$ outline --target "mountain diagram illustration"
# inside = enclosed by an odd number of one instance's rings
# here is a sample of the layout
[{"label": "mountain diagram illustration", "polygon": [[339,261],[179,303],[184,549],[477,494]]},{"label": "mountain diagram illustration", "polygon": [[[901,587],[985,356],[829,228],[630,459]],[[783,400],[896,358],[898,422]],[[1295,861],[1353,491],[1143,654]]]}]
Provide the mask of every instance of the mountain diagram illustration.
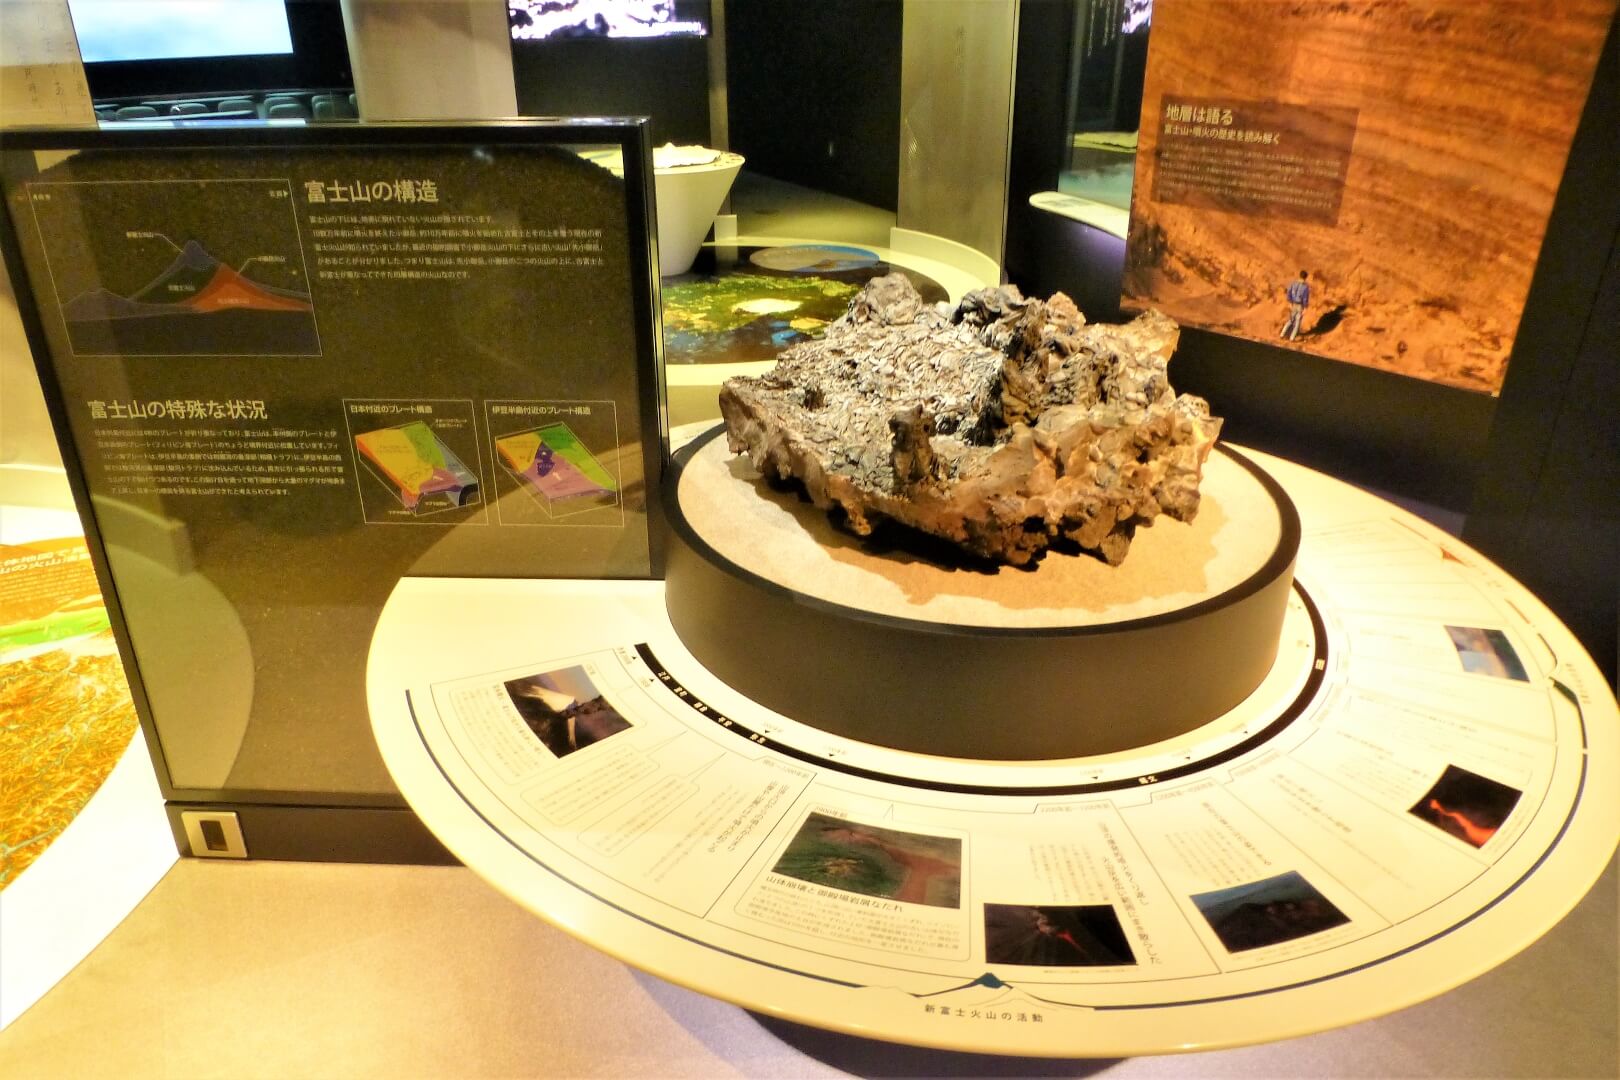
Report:
[{"label": "mountain diagram illustration", "polygon": [[[190,239],[163,273],[131,297],[124,297],[102,287],[79,296],[64,306],[64,315],[71,321],[81,321],[147,317],[188,313],[206,313],[228,309],[249,309],[271,311],[313,311],[308,295],[255,282],[213,257],[199,242]],[[171,302],[160,298],[182,294],[186,298]]]},{"label": "mountain diagram illustration", "polygon": [[76,353],[132,355],[315,355],[320,352],[312,302],[309,294],[256,281],[234,268],[215,257],[195,238],[184,243],[168,266],[146,285],[127,296],[99,286],[64,303],[61,311]]}]

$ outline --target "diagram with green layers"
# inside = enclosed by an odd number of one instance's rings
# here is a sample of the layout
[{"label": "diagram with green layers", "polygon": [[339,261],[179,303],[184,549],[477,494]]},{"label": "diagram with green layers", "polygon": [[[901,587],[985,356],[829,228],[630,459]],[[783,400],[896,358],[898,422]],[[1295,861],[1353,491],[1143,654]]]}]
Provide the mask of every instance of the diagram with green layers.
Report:
[{"label": "diagram with green layers", "polygon": [[551,517],[560,517],[595,508],[616,505],[619,497],[618,482],[565,423],[558,423],[497,437],[495,447],[503,464]]},{"label": "diagram with green layers", "polygon": [[372,474],[398,498],[405,508],[420,516],[477,504],[480,498],[479,480],[422,420],[367,432],[354,437],[356,445]]}]

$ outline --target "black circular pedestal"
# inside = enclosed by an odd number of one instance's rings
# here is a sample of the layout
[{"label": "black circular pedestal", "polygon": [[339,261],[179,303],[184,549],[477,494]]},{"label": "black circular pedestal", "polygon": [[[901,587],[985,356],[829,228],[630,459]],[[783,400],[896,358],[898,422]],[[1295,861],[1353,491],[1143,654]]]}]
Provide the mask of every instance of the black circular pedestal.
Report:
[{"label": "black circular pedestal", "polygon": [[710,672],[761,705],[813,727],[862,741],[927,754],[980,759],[1043,760],[1104,754],[1146,745],[1201,727],[1235,707],[1263,681],[1275,658],[1301,533],[1293,505],[1275,481],[1242,455],[1219,446],[1206,469],[1199,523],[1164,521],[1139,531],[1123,567],[1110,568],[1085,555],[1048,553],[1032,571],[1004,568],[994,573],[938,566],[904,552],[875,550],[833,529],[825,515],[795,494],[770,488],[742,459],[730,456],[718,427],[677,454],[663,500],[669,531],[665,604],[682,643]]}]

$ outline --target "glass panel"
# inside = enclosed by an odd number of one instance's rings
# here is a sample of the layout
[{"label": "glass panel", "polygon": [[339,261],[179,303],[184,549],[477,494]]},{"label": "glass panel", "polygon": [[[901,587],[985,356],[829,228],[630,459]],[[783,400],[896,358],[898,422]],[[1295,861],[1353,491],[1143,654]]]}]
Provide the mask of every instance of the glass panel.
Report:
[{"label": "glass panel", "polygon": [[1066,166],[1058,178],[1058,190],[1129,211],[1153,0],[1078,0],[1069,72]]},{"label": "glass panel", "polygon": [[598,163],[612,146],[469,145],[363,146],[345,144],[298,148],[98,149],[68,158],[6,154],[4,183],[125,622],[173,784],[182,789],[327,793],[389,801],[393,790],[371,740],[363,683],[375,617],[401,575],[638,577],[651,573],[644,459],[641,398],[651,391],[643,221],[619,173]]}]

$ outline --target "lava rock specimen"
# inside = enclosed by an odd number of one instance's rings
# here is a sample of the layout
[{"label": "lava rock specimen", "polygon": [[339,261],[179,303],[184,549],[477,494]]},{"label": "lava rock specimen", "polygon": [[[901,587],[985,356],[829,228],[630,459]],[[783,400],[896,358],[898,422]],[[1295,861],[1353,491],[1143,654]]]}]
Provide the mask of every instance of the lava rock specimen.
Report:
[{"label": "lava rock specimen", "polygon": [[816,507],[843,512],[848,529],[865,537],[884,517],[949,540],[981,557],[1022,566],[1062,537],[1116,565],[1125,557],[1135,528],[1163,514],[1189,522],[1198,510],[1201,470],[1222,426],[1201,398],[1175,394],[1165,372],[1180,329],[1170,318],[1151,311],[1124,325],[1089,325],[1067,295],[1025,299],[1014,286],[971,292],[953,312],[926,305],[903,274],[870,281],[823,338],[787,349],[769,374],[729,379],[719,395],[730,447],[768,478],[799,480]]}]

